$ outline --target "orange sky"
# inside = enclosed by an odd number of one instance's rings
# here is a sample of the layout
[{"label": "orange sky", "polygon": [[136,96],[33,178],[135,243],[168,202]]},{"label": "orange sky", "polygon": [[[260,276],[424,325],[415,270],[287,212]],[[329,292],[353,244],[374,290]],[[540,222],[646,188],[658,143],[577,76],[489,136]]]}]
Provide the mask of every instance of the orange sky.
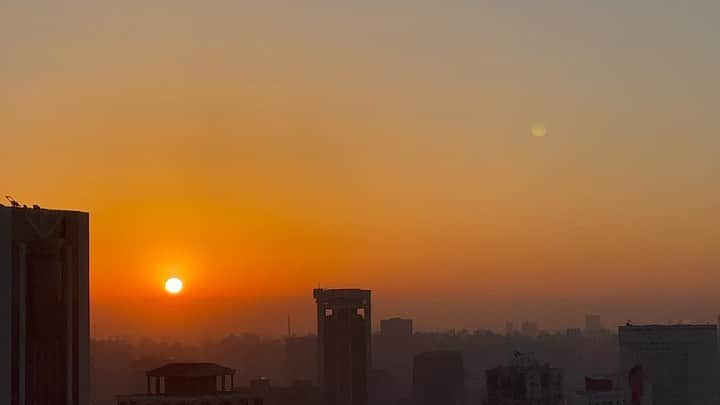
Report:
[{"label": "orange sky", "polygon": [[[654,321],[714,319],[720,254],[720,193],[715,185],[719,166],[718,107],[720,55],[711,40],[719,31],[709,16],[720,11],[717,3],[698,1],[692,11],[664,1],[650,9],[615,1],[587,9],[568,2],[551,7],[512,2],[499,6],[453,2],[442,8],[427,1],[391,5],[351,1],[344,7],[320,0],[300,9],[282,2],[200,2],[178,1],[58,4],[33,0],[8,2],[0,28],[0,189],[27,203],[91,211],[93,317],[98,335],[150,335],[185,338],[251,330],[280,335],[290,313],[299,332],[313,329],[311,289],[316,286],[373,288],[376,318],[395,315],[414,317],[420,329],[498,327],[506,320],[537,319],[549,328],[578,324],[585,312],[600,313],[611,324],[629,319]],[[170,274],[184,278],[186,291],[169,298],[161,287]],[[532,138],[529,128],[538,122],[547,125],[548,137]]]}]

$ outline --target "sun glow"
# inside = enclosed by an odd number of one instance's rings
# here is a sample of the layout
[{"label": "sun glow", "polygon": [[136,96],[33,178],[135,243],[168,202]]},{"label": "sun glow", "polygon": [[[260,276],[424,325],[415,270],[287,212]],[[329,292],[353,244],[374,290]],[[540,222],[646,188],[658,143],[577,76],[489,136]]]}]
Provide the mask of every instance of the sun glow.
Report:
[{"label": "sun glow", "polygon": [[168,279],[165,283],[165,289],[168,293],[173,294],[177,294],[181,292],[183,288],[183,281],[176,277],[173,277]]},{"label": "sun glow", "polygon": [[536,124],[532,126],[531,131],[532,136],[537,137],[545,137],[547,134],[547,129],[544,124]]}]

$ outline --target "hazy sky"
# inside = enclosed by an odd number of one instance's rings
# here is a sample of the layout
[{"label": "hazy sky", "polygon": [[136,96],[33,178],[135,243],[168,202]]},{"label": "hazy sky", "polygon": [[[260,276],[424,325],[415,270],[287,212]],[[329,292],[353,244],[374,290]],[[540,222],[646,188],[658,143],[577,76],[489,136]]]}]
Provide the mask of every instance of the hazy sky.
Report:
[{"label": "hazy sky", "polygon": [[[703,1],[302,1],[66,1],[6,0],[0,3],[0,191],[27,203],[91,211],[93,317],[98,335],[149,334],[172,337],[193,337],[252,330],[280,335],[290,314],[298,333],[313,329],[313,286],[373,288],[375,319],[397,315],[415,318],[418,329],[500,327],[505,320],[537,319],[548,329],[578,325],[586,312],[601,314],[609,325],[623,321],[712,320],[720,310],[717,295],[720,278],[720,25],[720,1]],[[185,293],[169,298],[162,289],[163,280],[173,274],[185,279]],[[545,124],[549,133],[541,139],[530,135],[533,124]]]}]

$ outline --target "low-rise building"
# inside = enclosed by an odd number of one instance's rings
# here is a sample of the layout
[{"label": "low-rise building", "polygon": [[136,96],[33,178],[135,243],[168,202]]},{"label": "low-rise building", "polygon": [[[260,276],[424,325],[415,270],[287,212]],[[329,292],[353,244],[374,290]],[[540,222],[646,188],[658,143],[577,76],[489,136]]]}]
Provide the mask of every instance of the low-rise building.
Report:
[{"label": "low-rise building", "polygon": [[265,405],[264,394],[261,390],[247,390],[239,391],[234,389],[234,378],[235,370],[212,363],[171,363],[159,368],[147,371],[147,392],[142,394],[118,395],[117,400],[117,405]]}]

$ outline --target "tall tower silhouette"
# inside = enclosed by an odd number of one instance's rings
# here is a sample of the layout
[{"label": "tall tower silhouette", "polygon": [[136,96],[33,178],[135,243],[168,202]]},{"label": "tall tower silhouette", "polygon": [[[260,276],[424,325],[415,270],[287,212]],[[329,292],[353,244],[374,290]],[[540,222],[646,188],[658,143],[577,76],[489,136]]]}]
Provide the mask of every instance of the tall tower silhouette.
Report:
[{"label": "tall tower silhouette", "polygon": [[368,397],[368,373],[371,367],[371,291],[358,289],[314,289],[313,294],[317,304],[318,350],[318,379],[323,390],[327,405],[367,405]]},{"label": "tall tower silhouette", "polygon": [[89,254],[88,240],[89,218],[88,213],[16,207],[0,207],[0,404],[33,404],[88,405],[89,399]]}]

